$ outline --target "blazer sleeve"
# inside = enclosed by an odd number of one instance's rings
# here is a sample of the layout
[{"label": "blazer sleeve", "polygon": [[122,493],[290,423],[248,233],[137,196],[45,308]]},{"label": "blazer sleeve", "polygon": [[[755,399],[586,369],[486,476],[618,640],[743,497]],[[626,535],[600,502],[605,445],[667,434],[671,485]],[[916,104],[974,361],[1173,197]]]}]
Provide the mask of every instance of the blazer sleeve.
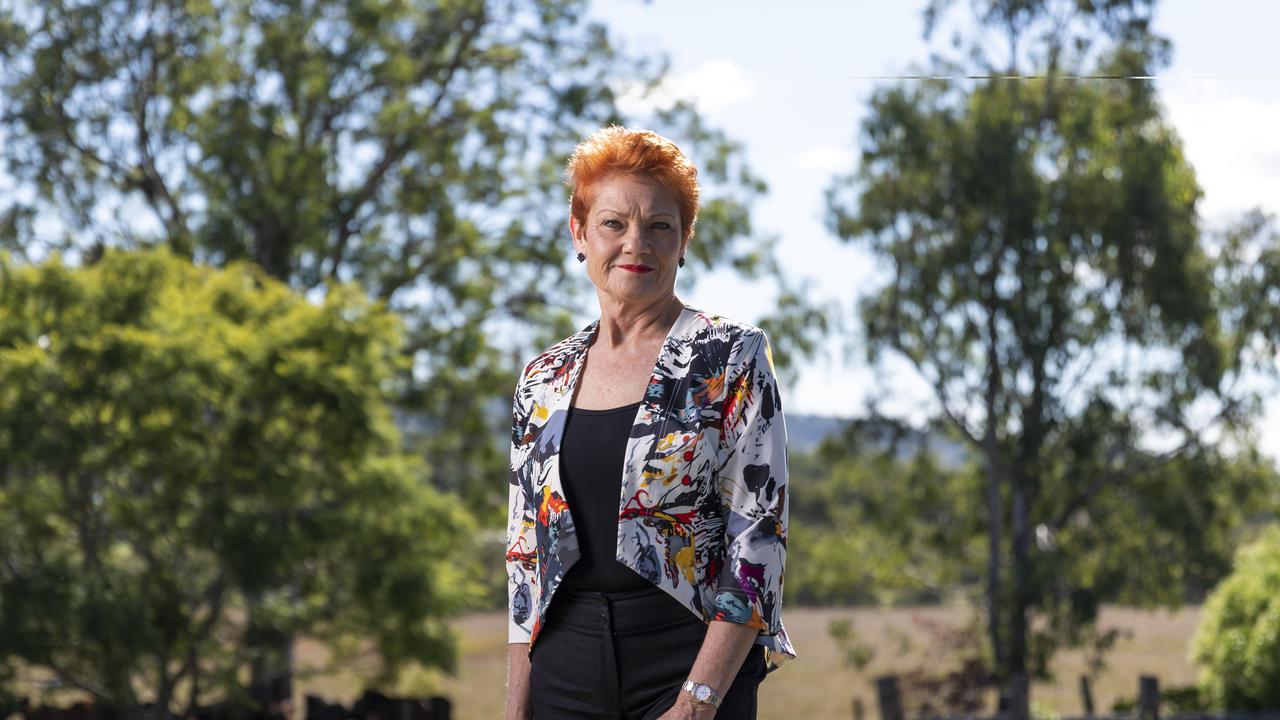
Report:
[{"label": "blazer sleeve", "polygon": [[764,636],[779,633],[788,522],[787,437],[768,338],[763,331],[754,328],[741,335],[740,362],[729,366],[738,371],[728,385],[722,410],[721,458],[718,483],[725,519],[726,555],[717,577],[712,618],[759,628]]},{"label": "blazer sleeve", "polygon": [[510,448],[508,521],[506,531],[506,567],[508,591],[508,631],[509,643],[530,643],[532,631],[534,608],[533,600],[537,574],[536,538],[534,525],[536,511],[527,477],[521,471],[524,457],[522,435],[525,431],[530,410],[525,385],[525,376],[523,371],[513,399],[511,444]]}]

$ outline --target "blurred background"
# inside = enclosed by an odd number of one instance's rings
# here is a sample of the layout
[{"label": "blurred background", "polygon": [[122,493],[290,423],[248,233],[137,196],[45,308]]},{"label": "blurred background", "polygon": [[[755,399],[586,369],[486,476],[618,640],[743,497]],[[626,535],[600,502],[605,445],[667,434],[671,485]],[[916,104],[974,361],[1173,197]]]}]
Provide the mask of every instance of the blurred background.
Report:
[{"label": "blurred background", "polygon": [[1280,69],[1270,48],[1280,6],[1263,0],[945,0],[800,4],[595,0],[0,0],[0,716],[89,717],[492,718],[502,713],[506,647],[503,545],[511,392],[525,360],[596,317],[596,297],[570,252],[562,165],[578,138],[609,122],[651,128],[677,141],[699,167],[705,201],[677,292],[688,304],[766,328],[783,378],[793,496],[784,619],[800,656],[761,685],[761,718],[1150,715],[1156,686],[1161,713],[1280,711],[1280,390],[1277,386],[1280,296]]}]

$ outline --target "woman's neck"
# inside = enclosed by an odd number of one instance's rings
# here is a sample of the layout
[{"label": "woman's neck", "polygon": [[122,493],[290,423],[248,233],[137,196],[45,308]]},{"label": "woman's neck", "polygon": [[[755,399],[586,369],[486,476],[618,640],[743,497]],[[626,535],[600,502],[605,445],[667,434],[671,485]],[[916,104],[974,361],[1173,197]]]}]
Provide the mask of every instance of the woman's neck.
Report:
[{"label": "woman's neck", "polygon": [[684,304],[674,294],[642,306],[601,301],[601,315],[595,343],[611,349],[635,344],[655,337],[665,337],[683,310]]}]

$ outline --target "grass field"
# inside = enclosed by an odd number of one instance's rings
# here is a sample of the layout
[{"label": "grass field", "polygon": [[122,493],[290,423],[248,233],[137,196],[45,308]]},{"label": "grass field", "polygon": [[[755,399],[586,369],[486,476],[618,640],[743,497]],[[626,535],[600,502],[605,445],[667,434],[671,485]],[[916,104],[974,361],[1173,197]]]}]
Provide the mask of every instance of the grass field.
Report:
[{"label": "grass field", "polygon": [[[861,696],[871,718],[876,717],[871,677],[916,666],[925,658],[935,655],[920,622],[961,624],[968,618],[965,611],[948,608],[892,609],[835,609],[787,608],[785,620],[799,657],[768,677],[760,691],[762,720],[806,718],[852,718],[852,699]],[[1200,615],[1197,607],[1171,612],[1108,608],[1102,614],[1100,626],[1128,631],[1107,657],[1107,668],[1094,683],[1095,709],[1106,712],[1117,697],[1134,697],[1140,674],[1155,674],[1165,687],[1193,682],[1196,674],[1187,659],[1187,645]],[[401,690],[421,693],[427,687],[454,700],[457,720],[485,720],[502,717],[506,644],[504,613],[469,614],[456,622],[461,652],[459,671],[454,677],[424,672],[408,676]],[[1080,714],[1079,680],[1086,663],[1081,652],[1063,652],[1054,661],[1055,682],[1036,684],[1032,690],[1033,703],[1060,713]],[[876,648],[876,659],[861,675],[842,666],[837,646],[826,631],[830,621],[840,618],[850,618],[861,639]],[[312,693],[348,703],[360,690],[350,675],[312,678],[298,683],[297,694]],[[296,656],[301,667],[319,659],[323,651],[303,641]],[[911,649],[900,656],[902,635],[909,638]]]}]

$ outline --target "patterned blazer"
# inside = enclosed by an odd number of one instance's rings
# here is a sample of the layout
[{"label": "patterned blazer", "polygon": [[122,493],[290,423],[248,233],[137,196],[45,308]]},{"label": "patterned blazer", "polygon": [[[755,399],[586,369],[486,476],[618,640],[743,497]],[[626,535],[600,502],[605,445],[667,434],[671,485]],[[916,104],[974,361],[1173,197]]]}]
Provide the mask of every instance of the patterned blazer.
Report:
[{"label": "patterned blazer", "polygon": [[[621,477],[616,559],[668,593],[705,621],[723,620],[761,628],[755,643],[764,645],[771,670],[796,655],[781,620],[788,515],[787,498],[786,434],[768,338],[761,329],[686,306],[666,337],[629,435]],[[598,328],[598,320],[538,355],[524,368],[514,396],[506,562],[508,576],[509,641],[535,643],[554,592],[580,554],[573,518],[561,485],[558,454],[566,418],[587,350]]]}]

